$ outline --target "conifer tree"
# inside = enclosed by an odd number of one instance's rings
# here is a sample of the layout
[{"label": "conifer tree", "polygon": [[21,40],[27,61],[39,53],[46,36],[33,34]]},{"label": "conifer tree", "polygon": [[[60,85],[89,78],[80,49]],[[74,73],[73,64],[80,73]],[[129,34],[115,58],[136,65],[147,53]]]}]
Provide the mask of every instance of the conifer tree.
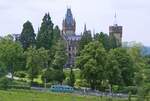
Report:
[{"label": "conifer tree", "polygon": [[104,48],[107,50],[109,50],[111,48],[110,45],[109,36],[106,34],[102,32],[99,33],[101,34],[97,33],[98,34],[94,35],[94,40],[98,41],[103,44]]},{"label": "conifer tree", "polygon": [[52,47],[53,37],[53,21],[52,23],[51,18],[49,14],[48,12],[48,14],[46,13],[43,19],[43,21],[41,25],[40,29],[37,36],[37,48],[41,48],[42,47],[46,49],[50,49]]},{"label": "conifer tree", "polygon": [[22,33],[21,31],[20,41],[22,45],[25,50],[32,45],[32,46],[35,45],[35,39],[36,35],[35,35],[33,27],[31,22],[30,21],[26,21],[28,22],[24,23]]},{"label": "conifer tree", "polygon": [[56,46],[56,51],[54,56],[54,60],[52,64],[54,69],[64,70],[63,69],[64,64],[65,65],[67,58],[66,50],[65,49],[65,42],[63,40],[59,40]]},{"label": "conifer tree", "polygon": [[58,26],[55,26],[54,31],[53,29],[53,33],[54,37],[53,38],[54,42],[53,40],[54,44],[58,42],[55,41],[57,41],[61,38],[60,34],[60,30]]},{"label": "conifer tree", "polygon": [[92,41],[92,36],[90,31],[84,31],[84,32],[79,43],[79,50],[80,52],[83,48],[84,50],[85,45],[86,45]]}]

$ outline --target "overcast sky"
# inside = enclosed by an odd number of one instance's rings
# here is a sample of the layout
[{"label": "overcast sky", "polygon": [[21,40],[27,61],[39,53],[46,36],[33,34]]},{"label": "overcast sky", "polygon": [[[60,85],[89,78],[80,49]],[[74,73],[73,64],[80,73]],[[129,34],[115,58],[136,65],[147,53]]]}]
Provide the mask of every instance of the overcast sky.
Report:
[{"label": "overcast sky", "polygon": [[77,29],[76,31],[79,35],[83,28],[85,23],[87,24],[87,28],[91,30],[95,30],[95,32],[99,32],[104,31],[102,32],[108,33],[109,32],[108,27],[113,24],[115,12],[117,13],[117,20],[118,24],[123,26],[123,41],[135,41],[143,43],[145,45],[150,46],[150,0],[0,0],[0,36],[2,36],[13,33],[21,33],[23,22],[24,24],[27,20],[31,21],[34,27],[35,31],[36,32],[41,23],[43,17],[46,12],[49,12],[55,25],[59,25],[60,29],[62,26],[62,21],[65,16],[67,6],[71,7],[74,18],[75,17],[77,25]]}]

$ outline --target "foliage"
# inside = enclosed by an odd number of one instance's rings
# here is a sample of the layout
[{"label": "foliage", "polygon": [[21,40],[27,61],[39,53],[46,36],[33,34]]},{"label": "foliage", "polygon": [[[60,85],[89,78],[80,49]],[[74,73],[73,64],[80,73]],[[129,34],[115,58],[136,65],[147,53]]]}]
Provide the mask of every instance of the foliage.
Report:
[{"label": "foliage", "polygon": [[75,79],[75,75],[71,67],[70,72],[70,73],[68,81],[68,85],[72,86],[73,87],[74,87]]},{"label": "foliage", "polygon": [[99,33],[101,34],[97,33],[98,34],[94,35],[94,40],[98,41],[103,44],[104,48],[107,50],[111,49],[110,48],[109,36],[106,34],[102,32]]},{"label": "foliage", "polygon": [[53,29],[53,36],[54,34],[53,40],[54,45],[57,41],[61,39],[60,30],[58,26],[54,26],[56,27]]},{"label": "foliage", "polygon": [[133,68],[133,64],[132,60],[130,56],[127,52],[126,49],[120,48],[115,49],[111,50],[109,54],[110,54],[108,58],[111,59],[108,62],[107,70],[109,71],[107,75],[109,79],[108,79],[110,84],[117,84],[122,85],[129,86],[133,85],[134,75],[135,69]]},{"label": "foliage", "polygon": [[36,49],[35,47],[29,47],[31,48],[27,48],[29,49],[25,52],[27,61],[26,64],[26,68],[28,69],[28,73],[31,80],[31,85],[32,83],[34,78],[36,78],[39,74],[41,69],[44,68],[46,68],[44,67],[48,65],[46,65],[48,61],[48,51],[43,48],[41,48],[37,50]]},{"label": "foliage", "polygon": [[89,43],[86,47],[85,45],[85,47],[81,52],[80,56],[77,57],[76,67],[80,68],[81,70],[81,76],[85,79],[87,80],[90,85],[92,89],[95,89],[97,85],[101,85],[102,81],[105,80],[105,66],[106,62],[105,64],[107,57],[106,52],[102,45],[102,44],[97,41]]},{"label": "foliage", "polygon": [[8,37],[5,37],[1,39],[0,40],[0,63],[1,63],[4,68],[5,66],[5,70],[7,70],[7,72],[11,72],[12,76],[13,79],[14,72],[20,69],[21,62],[20,58],[21,59],[23,55],[23,50],[20,44],[16,42],[14,42],[11,36],[6,36]]},{"label": "foliage", "polygon": [[79,43],[79,53],[83,48],[84,50],[85,45],[86,45],[92,41],[92,37],[91,32],[87,31],[84,31],[84,32]]},{"label": "foliage", "polygon": [[84,79],[77,79],[74,85],[76,85],[74,86],[79,88],[80,87],[89,87],[89,86],[88,82]]},{"label": "foliage", "polygon": [[45,69],[42,74],[41,78],[44,84],[45,81],[47,83],[53,81],[55,75],[52,74],[54,74],[52,70],[50,69]]},{"label": "foliage", "polygon": [[8,89],[10,82],[11,81],[7,78],[5,77],[1,77],[3,78],[0,78],[0,89],[4,89],[4,90]]},{"label": "foliage", "polygon": [[54,79],[53,77],[54,81],[53,79],[54,83],[55,81],[61,84],[66,77],[63,71],[59,70],[55,70],[53,71],[54,73]]},{"label": "foliage", "polygon": [[43,73],[41,77],[41,78],[44,84],[45,81],[46,83],[50,82],[54,83],[61,84],[65,78],[66,77],[63,71],[62,70],[54,69],[46,69]]},{"label": "foliage", "polygon": [[121,46],[120,42],[118,45],[117,38],[116,40],[115,36],[113,36],[109,37],[109,39],[110,49],[114,49],[118,47],[122,47]]},{"label": "foliage", "polygon": [[139,98],[138,99],[139,101],[145,99],[146,99],[146,97],[150,95],[150,78],[149,80],[150,74],[150,57],[148,56],[145,57],[146,66],[142,71],[142,78],[138,86],[138,94]]},{"label": "foliage", "polygon": [[63,40],[59,40],[57,43],[56,47],[56,51],[54,56],[54,60],[52,64],[52,66],[55,70],[56,69],[62,70],[67,60],[67,56],[66,51],[65,44]]},{"label": "foliage", "polygon": [[17,77],[21,78],[25,78],[27,75],[25,71],[18,71],[17,73],[16,71],[14,75]]},{"label": "foliage", "polygon": [[36,35],[35,35],[33,27],[31,22],[27,21],[28,22],[24,23],[20,38],[20,41],[24,49],[26,50],[28,47],[36,45],[35,44],[35,39]]},{"label": "foliage", "polygon": [[51,20],[51,18],[49,14],[48,12],[48,14],[46,13],[44,17],[39,31],[37,37],[37,45],[36,43],[37,48],[41,48],[42,47],[46,49],[50,49],[52,47],[53,37],[53,24]]},{"label": "foliage", "polygon": [[111,49],[113,49],[117,48],[121,46],[121,44],[118,44],[116,38],[113,36],[109,36],[105,33],[101,32],[100,33],[96,33],[94,36],[94,40],[98,41],[103,44],[104,48],[108,51]]},{"label": "foliage", "polygon": [[127,51],[131,58],[134,64],[133,63],[133,67],[135,70],[135,76],[134,81],[137,86],[141,85],[143,82],[144,77],[143,79],[143,77],[144,73],[143,75],[144,71],[143,70],[145,69],[146,65],[145,59],[144,58],[141,54],[141,52],[142,46],[138,44],[133,43],[135,44],[131,46],[133,47],[127,49],[129,50]]}]

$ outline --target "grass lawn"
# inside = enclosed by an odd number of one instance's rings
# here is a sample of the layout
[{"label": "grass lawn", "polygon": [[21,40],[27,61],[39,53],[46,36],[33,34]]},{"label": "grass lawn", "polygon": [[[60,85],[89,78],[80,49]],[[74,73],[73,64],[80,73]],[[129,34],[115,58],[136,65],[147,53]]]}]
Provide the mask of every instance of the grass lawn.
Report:
[{"label": "grass lawn", "polygon": [[[58,94],[54,93],[44,93],[35,91],[25,90],[10,90],[6,91],[0,90],[0,101],[109,101],[105,99],[107,98],[103,98],[101,99],[100,97],[88,96],[79,96],[71,94],[66,94],[56,93]],[[126,101],[128,100],[119,99],[121,100],[117,99],[112,100],[115,101]]]}]

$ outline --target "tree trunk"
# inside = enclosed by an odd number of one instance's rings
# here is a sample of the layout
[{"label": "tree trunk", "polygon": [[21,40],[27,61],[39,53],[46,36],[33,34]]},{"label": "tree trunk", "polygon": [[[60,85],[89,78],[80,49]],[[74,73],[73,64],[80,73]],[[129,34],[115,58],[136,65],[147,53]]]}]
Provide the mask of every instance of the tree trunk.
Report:
[{"label": "tree trunk", "polygon": [[95,90],[95,83],[92,79],[90,82],[90,86],[92,90]]},{"label": "tree trunk", "polygon": [[10,64],[10,68],[11,78],[12,81],[14,78],[14,71],[13,64]]},{"label": "tree trunk", "polygon": [[32,76],[31,78],[31,82],[30,87],[32,87],[33,81],[34,80]]},{"label": "tree trunk", "polygon": [[34,80],[33,76],[34,76],[33,72],[33,68],[32,67],[31,74],[31,82],[30,87],[32,87],[33,81]]}]

